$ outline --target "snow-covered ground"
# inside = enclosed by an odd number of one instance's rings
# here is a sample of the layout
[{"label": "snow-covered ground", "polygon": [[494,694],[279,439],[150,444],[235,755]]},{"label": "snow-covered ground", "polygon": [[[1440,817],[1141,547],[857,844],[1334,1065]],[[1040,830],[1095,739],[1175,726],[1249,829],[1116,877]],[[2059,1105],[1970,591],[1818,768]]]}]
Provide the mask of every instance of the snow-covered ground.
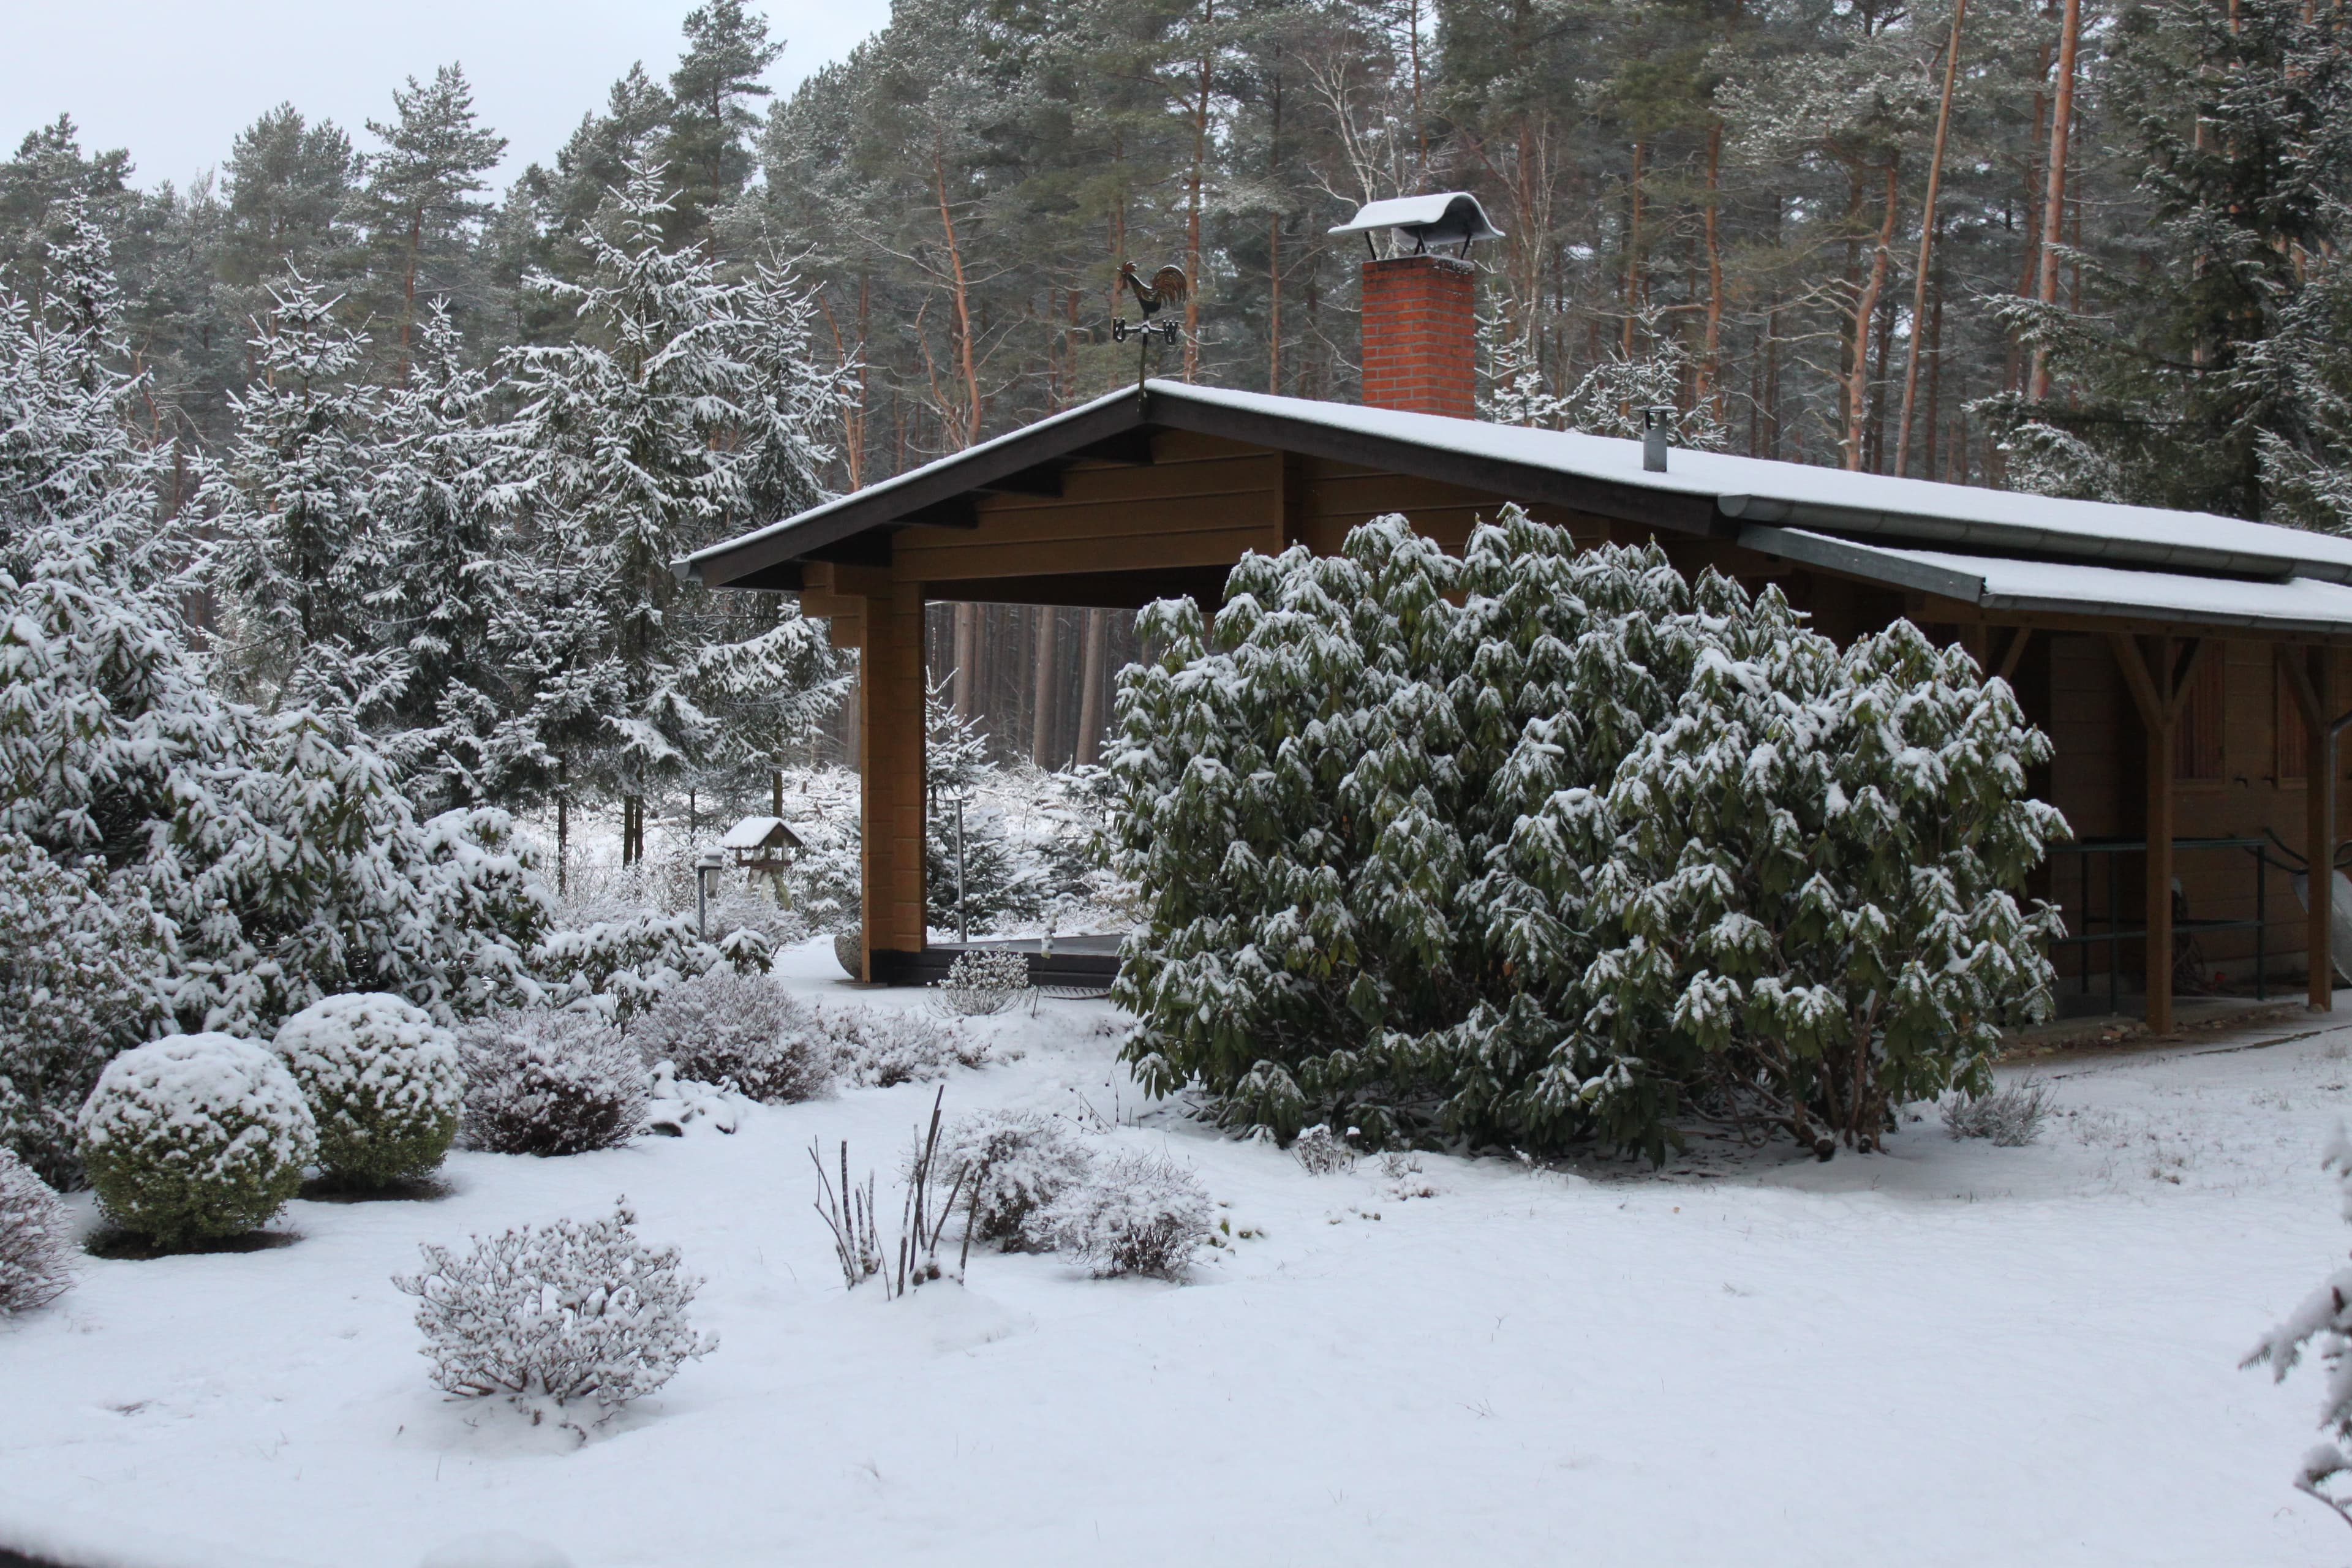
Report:
[{"label": "snow-covered ground", "polygon": [[[1199,1171],[1234,1229],[1264,1233],[1204,1257],[1189,1284],[1094,1280],[1055,1258],[975,1255],[968,1287],[845,1294],[812,1200],[811,1139],[890,1173],[932,1088],[862,1090],[608,1153],[550,1161],[458,1154],[438,1202],[292,1205],[281,1249],[142,1262],[91,1260],[73,1293],[0,1332],[0,1542],[156,1568],[412,1568],[450,1538],[501,1528],[556,1545],[576,1564],[1557,1563],[2306,1565],[2352,1558],[2343,1525],[2287,1485],[2311,1433],[2317,1383],[2236,1371],[2238,1356],[2352,1245],[2318,1152],[2352,1098],[2352,1029],[2297,1026],[2055,1068],[2061,1115],[2032,1148],[1953,1142],[1930,1114],[1876,1158],[1700,1157],[1663,1176],[1604,1166],[1579,1175],[1423,1154],[1419,1176],[1308,1175],[1279,1150],[1226,1140],[1139,1097],[1116,1067],[1107,1005],[1052,1003],[988,1024],[1021,1058],[949,1080],[948,1110],[1024,1104],[1118,1124],[1105,1138],[1169,1150]],[[722,1344],[585,1446],[494,1405],[449,1403],[426,1383],[409,1300],[388,1285],[425,1242],[606,1207],[625,1192],[649,1240],[676,1243],[708,1280],[696,1316]],[[845,998],[816,944],[784,958],[794,984]],[[868,1005],[921,1005],[910,993],[875,993]]]}]

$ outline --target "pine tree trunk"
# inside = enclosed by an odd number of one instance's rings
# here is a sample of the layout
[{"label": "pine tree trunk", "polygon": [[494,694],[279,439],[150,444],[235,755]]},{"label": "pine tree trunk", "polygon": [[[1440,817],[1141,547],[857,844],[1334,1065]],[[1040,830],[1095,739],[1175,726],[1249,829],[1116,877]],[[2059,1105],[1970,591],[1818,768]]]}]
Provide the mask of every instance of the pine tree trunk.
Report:
[{"label": "pine tree trunk", "polygon": [[1089,609],[1087,617],[1081,679],[1078,732],[1076,746],[1076,761],[1081,766],[1092,766],[1098,761],[1100,742],[1106,721],[1104,707],[1105,658],[1107,636],[1106,613],[1099,609]]},{"label": "pine tree trunk", "polygon": [[1718,120],[1710,124],[1707,142],[1704,234],[1708,289],[1706,306],[1704,346],[1699,366],[1700,383],[1693,404],[1713,401],[1714,417],[1721,423],[1726,409],[1721,390],[1721,329],[1724,284],[1718,226],[1720,158],[1723,127]]},{"label": "pine tree trunk", "polygon": [[1186,272],[1190,286],[1184,303],[1183,381],[1192,383],[1197,373],[1199,307],[1203,280],[1201,268],[1202,194],[1205,167],[1209,148],[1208,130],[1213,62],[1214,0],[1203,0],[1199,88],[1193,118],[1194,147],[1189,183]]},{"label": "pine tree trunk", "polygon": [[[2080,31],[2080,0],[2065,0],[2059,46],[2057,83],[2051,121],[2046,195],[2041,228],[2043,239],[2041,250],[2037,298],[2045,305],[2054,305],[2057,295],[2059,248],[2064,234],[2064,206],[2071,118],[2073,113],[2076,59]],[[2028,395],[2036,401],[2048,397],[2050,381],[2046,352],[2037,348],[2032,356]]]},{"label": "pine tree trunk", "polygon": [[1050,768],[1055,763],[1052,745],[1055,699],[1055,693],[1056,612],[1050,607],[1041,607],[1036,611],[1035,656],[1033,676],[1033,705],[1031,743],[1031,761],[1039,768]]},{"label": "pine tree trunk", "polygon": [[954,649],[951,673],[954,712],[960,721],[970,722],[978,705],[975,686],[978,670],[978,606],[963,601],[953,605]]},{"label": "pine tree trunk", "polygon": [[[1909,348],[1893,472],[1899,476],[1907,473],[1921,354],[1921,342],[1937,217],[1937,206],[1958,62],[1966,0],[1957,0],[1946,49],[1946,66],[1921,220],[1921,241],[1917,258]],[[1934,464],[1931,455],[1927,465],[1931,477]]]},{"label": "pine tree trunk", "polygon": [[1629,198],[1626,267],[1623,287],[1622,354],[1630,361],[1635,349],[1635,319],[1639,309],[1643,208],[1642,198],[1642,178],[1645,148],[1638,140],[1633,148]]},{"label": "pine tree trunk", "polygon": [[1851,325],[1851,360],[1843,398],[1845,417],[1843,467],[1850,471],[1860,471],[1863,466],[1863,433],[1868,407],[1871,332],[1887,273],[1892,239],[1899,210],[1898,161],[1891,158],[1885,168],[1885,209],[1868,278],[1853,310]]},{"label": "pine tree trunk", "polygon": [[567,795],[559,793],[556,803],[556,821],[557,859],[556,877],[559,898],[568,893],[569,831],[569,800]]},{"label": "pine tree trunk", "polygon": [[969,288],[958,233],[951,212],[945,178],[943,149],[935,139],[933,153],[935,190],[951,277],[951,294],[959,366],[965,405],[958,432],[959,446],[967,447],[977,442],[982,425],[982,403],[977,373]]}]

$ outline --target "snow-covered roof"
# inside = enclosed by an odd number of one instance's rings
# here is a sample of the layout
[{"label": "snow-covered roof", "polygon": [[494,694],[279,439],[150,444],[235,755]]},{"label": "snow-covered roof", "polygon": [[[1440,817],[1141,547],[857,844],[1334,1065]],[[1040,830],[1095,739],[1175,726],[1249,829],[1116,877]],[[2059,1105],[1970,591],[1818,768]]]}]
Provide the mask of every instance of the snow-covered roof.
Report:
[{"label": "snow-covered roof", "polygon": [[1268,414],[1619,485],[1710,500],[1724,516],[1745,522],[1785,523],[1906,540],[2279,576],[2294,574],[2352,582],[2352,540],[2205,513],[2064,499],[1680,448],[1672,449],[1666,472],[1644,471],[1641,440],[1538,429],[1200,386],[1169,386],[1170,394],[1192,401]]},{"label": "snow-covered roof", "polygon": [[2340,632],[2352,628],[2352,585],[2312,578],[2248,579],[1905,548],[1840,539],[1810,531],[1758,526],[1743,531],[1739,542],[1765,552],[1962,601],[1997,614],[2094,614],[2123,618],[2287,632]]},{"label": "snow-covered roof", "polygon": [[[1955,585],[1934,590],[1999,610],[2063,602],[2086,613],[2148,616],[2352,633],[2352,595],[2311,591],[2352,582],[2352,539],[2203,513],[2056,498],[1676,448],[1663,473],[1643,468],[1641,441],[1156,381],[1109,395],[684,559],[679,574],[719,584],[779,585],[756,575],[866,531],[934,520],[940,508],[1020,475],[1151,429],[1183,429],[1258,443],[1650,525],[1663,531],[1743,540],[1781,535],[1782,555],[1805,551],[1813,564],[1895,584],[1922,576]],[[1840,543],[1853,545],[1838,563],[1814,557]]]},{"label": "snow-covered roof", "polygon": [[1391,227],[1402,228],[1440,244],[1502,237],[1475,196],[1463,191],[1378,200],[1364,205],[1349,221],[1327,231],[1335,237]]},{"label": "snow-covered roof", "polygon": [[771,816],[745,817],[729,830],[719,841],[719,847],[729,850],[744,850],[756,849],[776,844],[798,846],[800,841],[782,818]]}]

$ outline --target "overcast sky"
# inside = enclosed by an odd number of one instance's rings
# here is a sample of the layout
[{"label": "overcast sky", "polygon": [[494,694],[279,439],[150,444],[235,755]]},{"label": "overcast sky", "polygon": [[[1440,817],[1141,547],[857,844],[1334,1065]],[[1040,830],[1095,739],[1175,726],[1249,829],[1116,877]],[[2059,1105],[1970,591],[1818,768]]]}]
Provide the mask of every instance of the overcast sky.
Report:
[{"label": "overcast sky", "polygon": [[[10,153],[26,132],[67,111],[81,129],[85,150],[128,147],[142,185],[186,181],[224,161],[234,135],[278,101],[291,100],[307,117],[333,119],[368,150],[362,121],[391,118],[393,88],[455,58],[466,68],[482,120],[509,141],[507,163],[493,176],[499,189],[529,162],[545,162],[633,60],[665,80],[679,52],[681,20],[695,0],[0,0],[0,136]],[[788,48],[768,79],[780,93],[888,21],[888,0],[771,0],[762,7]]]}]

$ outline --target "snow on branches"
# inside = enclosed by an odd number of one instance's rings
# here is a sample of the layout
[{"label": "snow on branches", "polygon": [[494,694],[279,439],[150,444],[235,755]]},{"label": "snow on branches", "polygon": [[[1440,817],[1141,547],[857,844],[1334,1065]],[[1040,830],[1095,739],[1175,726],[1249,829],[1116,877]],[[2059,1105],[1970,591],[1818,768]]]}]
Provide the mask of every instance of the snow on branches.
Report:
[{"label": "snow on branches", "polygon": [[541,1421],[550,1405],[559,1410],[590,1401],[607,1412],[664,1386],[688,1360],[709,1354],[719,1342],[692,1331],[687,1312],[701,1281],[683,1272],[677,1249],[648,1247],[635,1233],[635,1215],[622,1200],[609,1217],[587,1223],[566,1219],[476,1238],[472,1251],[462,1258],[442,1246],[423,1246],[425,1267],[415,1276],[394,1278],[395,1288],[419,1299],[416,1315],[434,1383],[457,1399],[503,1395]]},{"label": "snow on branches", "polygon": [[1441,1133],[1537,1147],[1595,1136],[1660,1157],[1685,1118],[1780,1129],[1815,1148],[1874,1145],[1901,1099],[1979,1085],[2000,1024],[2045,1003],[2051,973],[2036,945],[2053,916],[2021,911],[2012,892],[2064,823],[2025,794],[2025,770],[2048,753],[2003,684],[1902,624],[1841,652],[1769,590],[1755,595],[1712,574],[1687,584],[1655,549],[1576,551],[1565,534],[1509,508],[1455,561],[1392,516],[1357,528],[1339,557],[1244,557],[1213,629],[1187,600],[1146,613],[1162,658],[1122,674],[1116,756],[1119,869],[1144,888],[1148,921],[1131,943],[1117,995],[1139,1016],[1127,1055],[1157,1090],[1198,1082],[1230,1121],[1290,1135],[1315,1121],[1357,1128],[1369,1144]]},{"label": "snow on branches", "polygon": [[[2325,1489],[2327,1482],[2352,1473],[2352,1457],[2343,1445],[2352,1441],[2352,1268],[2337,1268],[2284,1319],[2261,1339],[2241,1363],[2242,1367],[2268,1365],[2275,1382],[2283,1382],[2307,1349],[2315,1346],[2327,1372],[2318,1424],[2333,1439],[2315,1446],[2305,1454],[2294,1484],[2352,1522],[2352,1501]],[[2339,1185],[2344,1218],[2352,1222],[2352,1139],[2339,1121],[2323,1155],[2323,1167],[2335,1174]]]}]

